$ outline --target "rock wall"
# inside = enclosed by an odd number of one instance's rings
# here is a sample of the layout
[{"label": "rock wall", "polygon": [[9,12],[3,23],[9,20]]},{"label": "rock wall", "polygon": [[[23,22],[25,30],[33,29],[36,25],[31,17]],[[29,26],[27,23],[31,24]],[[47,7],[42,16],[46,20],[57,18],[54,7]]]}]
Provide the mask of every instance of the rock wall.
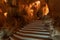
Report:
[{"label": "rock wall", "polygon": [[50,9],[50,13],[52,17],[54,17],[59,16],[60,18],[60,0],[49,0],[48,3]]},{"label": "rock wall", "polygon": [[[49,14],[54,20],[54,26],[55,30],[57,30],[58,33],[57,34],[58,36],[60,34],[58,34],[60,32],[60,0],[49,0],[48,4],[50,9],[50,14]],[[55,31],[55,32],[56,32],[56,31]]]}]

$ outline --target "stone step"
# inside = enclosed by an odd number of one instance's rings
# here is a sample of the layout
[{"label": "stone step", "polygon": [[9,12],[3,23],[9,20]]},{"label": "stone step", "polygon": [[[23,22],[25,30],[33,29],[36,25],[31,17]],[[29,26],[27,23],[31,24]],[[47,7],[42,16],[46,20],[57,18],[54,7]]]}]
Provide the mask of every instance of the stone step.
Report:
[{"label": "stone step", "polygon": [[48,27],[43,24],[44,25],[41,24],[39,25],[34,25],[24,26],[24,28],[38,28],[45,27],[50,28]]},{"label": "stone step", "polygon": [[21,29],[32,29],[30,28],[36,29],[40,29],[40,27],[25,27]]},{"label": "stone step", "polygon": [[20,31],[29,31],[40,32],[50,32],[50,30],[17,30]]},{"label": "stone step", "polygon": [[36,29],[45,28],[49,29],[49,27],[42,26],[40,27],[36,26],[38,27],[32,27],[34,26],[30,27],[25,27],[21,29],[31,28],[35,29],[34,28]]},{"label": "stone step", "polygon": [[16,34],[18,35],[14,34],[15,37],[23,40],[39,40],[35,38],[24,37],[18,34]]},{"label": "stone step", "polygon": [[48,29],[23,29],[23,31],[28,30],[34,30],[38,31],[43,30],[50,30]]},{"label": "stone step", "polygon": [[51,38],[46,38],[45,36],[45,38],[33,36],[31,36],[20,34],[14,34],[14,37],[16,37],[23,40],[44,40],[49,39]]},{"label": "stone step", "polygon": [[16,32],[51,32],[48,30],[19,30]]},{"label": "stone step", "polygon": [[51,37],[46,35],[42,35],[30,34],[20,33],[16,33],[20,36],[27,37],[39,38],[49,38]]},{"label": "stone step", "polygon": [[50,35],[50,32],[36,32],[32,31],[34,32],[30,31],[24,31],[20,32],[15,32],[18,33],[30,33],[41,34],[45,34]]},{"label": "stone step", "polygon": [[48,32],[17,32],[15,33],[20,33],[31,34],[42,35],[49,35],[50,37],[50,33]]},{"label": "stone step", "polygon": [[30,30],[17,30],[20,31],[30,31],[41,32],[50,32],[50,30],[45,30],[47,29],[42,30],[38,29],[39,30],[32,29],[28,29]]}]

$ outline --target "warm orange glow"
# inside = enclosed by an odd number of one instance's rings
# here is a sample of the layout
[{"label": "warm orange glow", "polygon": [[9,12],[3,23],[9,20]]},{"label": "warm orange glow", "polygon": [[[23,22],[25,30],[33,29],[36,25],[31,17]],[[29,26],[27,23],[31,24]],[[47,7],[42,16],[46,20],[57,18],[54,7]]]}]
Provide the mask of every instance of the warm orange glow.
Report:
[{"label": "warm orange glow", "polygon": [[36,9],[37,8],[40,7],[40,1],[36,1],[35,4]]},{"label": "warm orange glow", "polygon": [[30,10],[32,6],[32,5],[31,3],[29,6]]},{"label": "warm orange glow", "polygon": [[39,1],[34,2],[38,5],[39,3],[40,5],[40,1]]},{"label": "warm orange glow", "polygon": [[[40,1],[36,1],[30,4],[29,5],[28,7],[26,4],[26,8],[25,8],[27,12],[27,13],[31,18],[34,14],[34,11],[36,12],[40,7]],[[36,9],[34,9],[34,8],[35,8]],[[35,10],[36,10],[36,11],[35,11]]]},{"label": "warm orange glow", "polygon": [[7,17],[7,12],[6,13],[5,11],[4,16]]},{"label": "warm orange glow", "polygon": [[45,7],[44,6],[42,10],[43,12],[43,16],[48,14],[49,13],[49,9],[47,3]]},{"label": "warm orange glow", "polygon": [[28,5],[30,6],[26,6],[25,10],[26,10],[28,15],[31,16],[33,15],[33,9],[30,8],[32,8],[32,4]]},{"label": "warm orange glow", "polygon": [[31,14],[29,15],[33,16],[33,10],[30,10]]},{"label": "warm orange glow", "polygon": [[33,9],[28,9],[27,13],[28,13],[29,16],[33,16]]},{"label": "warm orange glow", "polygon": [[35,3],[32,3],[32,5],[35,5]]},{"label": "warm orange glow", "polygon": [[6,2],[7,2],[7,0],[3,0]]}]

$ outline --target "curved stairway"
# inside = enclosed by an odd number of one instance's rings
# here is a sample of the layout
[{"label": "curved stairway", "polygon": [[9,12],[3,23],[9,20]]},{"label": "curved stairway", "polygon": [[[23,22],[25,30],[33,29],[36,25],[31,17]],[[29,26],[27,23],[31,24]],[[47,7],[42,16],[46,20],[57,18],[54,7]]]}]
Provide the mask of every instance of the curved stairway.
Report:
[{"label": "curved stairway", "polygon": [[27,25],[28,26],[23,26],[25,27],[20,30],[19,28],[16,33],[15,33],[9,37],[10,39],[11,40],[50,40],[50,31],[49,26],[44,26],[46,25],[42,22],[40,21],[36,21],[32,23]]}]

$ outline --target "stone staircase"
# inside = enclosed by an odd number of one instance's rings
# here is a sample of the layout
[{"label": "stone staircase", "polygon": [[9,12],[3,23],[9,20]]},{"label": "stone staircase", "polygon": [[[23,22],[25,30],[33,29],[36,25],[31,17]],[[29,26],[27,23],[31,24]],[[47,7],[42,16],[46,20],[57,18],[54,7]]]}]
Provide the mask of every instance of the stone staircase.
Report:
[{"label": "stone staircase", "polygon": [[20,30],[19,28],[16,33],[15,33],[9,37],[10,39],[11,40],[50,40],[51,35],[50,37],[50,31],[49,27],[44,26],[44,25],[45,24],[40,21],[36,21],[32,23],[27,25],[28,26],[23,26],[25,27]]}]

